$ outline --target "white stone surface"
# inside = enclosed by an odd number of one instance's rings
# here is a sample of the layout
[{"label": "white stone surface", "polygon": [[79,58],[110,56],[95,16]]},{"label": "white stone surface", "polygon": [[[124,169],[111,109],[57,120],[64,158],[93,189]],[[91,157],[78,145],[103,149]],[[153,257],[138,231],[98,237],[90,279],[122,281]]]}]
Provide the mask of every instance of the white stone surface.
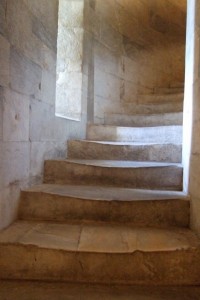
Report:
[{"label": "white stone surface", "polygon": [[28,141],[29,139],[29,99],[30,98],[25,95],[17,93],[7,89],[4,89],[3,113],[3,140],[6,141],[19,141],[17,142],[24,141]]},{"label": "white stone surface", "polygon": [[59,17],[58,28],[57,51],[57,71],[56,94],[56,115],[68,119],[80,121],[81,120],[82,102],[81,103],[82,95],[82,84],[83,59],[84,37],[84,0],[72,1],[67,1],[63,0],[59,2]]},{"label": "white stone surface", "polygon": [[10,81],[9,74],[10,76],[9,67],[9,63],[10,49],[10,45],[6,39],[1,35],[0,36],[0,57],[3,57],[4,59],[2,61],[0,69],[0,85],[3,86],[8,86],[9,84],[9,79]]},{"label": "white stone surface", "polygon": [[52,159],[54,157],[58,157],[61,155],[62,157],[62,152],[59,152],[59,147],[53,142],[32,142],[30,148],[31,146],[30,155],[30,175],[34,177],[34,176],[38,176],[38,174],[43,174],[43,172],[44,160],[48,159]]},{"label": "white stone surface", "polygon": [[54,140],[55,132],[54,124],[55,118],[55,112],[54,107],[48,104],[38,101],[35,99],[31,99],[30,104],[30,140],[33,141],[49,141]]},{"label": "white stone surface", "polygon": [[21,53],[15,49],[13,47],[11,50],[10,72],[11,76],[11,88],[16,91],[20,93],[24,93],[24,94],[33,96],[38,99],[41,99],[41,83],[42,71],[39,65],[38,65],[31,61]]},{"label": "white stone surface", "polygon": [[3,156],[3,163],[2,161],[3,169],[3,185],[4,187],[8,187],[10,185],[16,185],[21,181],[26,179],[29,177],[29,173],[30,151],[30,143],[28,142],[4,142],[2,146]]},{"label": "white stone surface", "polygon": [[53,74],[46,70],[44,70],[42,71],[41,88],[41,93],[42,101],[47,103],[51,105],[55,105],[55,96],[56,78],[56,74]]},{"label": "white stone surface", "polygon": [[[83,103],[82,119],[81,122],[73,122],[55,117],[55,89],[56,67],[56,51],[58,16],[58,0],[34,0],[20,1],[11,0],[0,3],[0,112],[0,216],[0,229],[9,225],[15,219],[18,206],[18,202],[20,189],[36,182],[41,182],[42,172],[42,159],[47,158],[64,157],[66,149],[66,141],[68,137],[75,138],[84,138],[86,129],[86,97],[82,99]],[[81,71],[81,64],[78,64],[78,70]],[[76,37],[79,34],[77,29]],[[74,67],[72,63],[70,67]]]},{"label": "white stone surface", "polygon": [[3,138],[3,88],[0,87],[0,142]]},{"label": "white stone surface", "polygon": [[199,220],[200,210],[200,198],[199,185],[200,183],[199,178],[200,171],[199,167],[200,155],[199,128],[200,128],[199,123],[200,83],[199,62],[200,51],[199,44],[199,34],[200,0],[196,0],[192,1],[188,1],[187,35],[186,44],[186,62],[185,85],[184,113],[183,132],[183,153],[184,175],[184,186],[185,192],[191,194],[191,226],[200,235],[200,224]]}]

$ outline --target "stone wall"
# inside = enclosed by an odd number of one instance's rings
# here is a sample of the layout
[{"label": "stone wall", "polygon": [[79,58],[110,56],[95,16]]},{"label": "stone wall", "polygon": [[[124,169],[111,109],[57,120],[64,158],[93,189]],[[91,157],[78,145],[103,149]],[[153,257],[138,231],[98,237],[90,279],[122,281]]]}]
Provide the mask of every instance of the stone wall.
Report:
[{"label": "stone wall", "polygon": [[191,226],[200,236],[200,163],[200,134],[199,136],[200,128],[200,71],[200,43],[199,45],[200,37],[200,0],[188,0],[188,9],[187,32],[186,66],[185,87],[184,116],[184,127],[183,150],[184,178],[184,186],[185,192],[190,194],[191,199]]},{"label": "stone wall", "polygon": [[105,1],[99,0],[87,0],[86,3],[85,27],[88,32],[93,35],[94,91],[94,114],[96,123],[103,123],[104,119],[104,113],[137,113],[144,112],[144,104],[149,104],[149,99],[142,95],[157,93],[163,93],[163,88],[178,87],[184,80],[185,33],[186,5],[186,1],[182,0],[177,3],[171,0],[161,1],[154,0],[150,1],[130,0],[109,0]]},{"label": "stone wall", "polygon": [[55,117],[55,96],[56,74],[56,50],[58,15],[58,0],[0,0],[0,7],[0,118],[0,228],[7,226],[16,216],[20,188],[22,188],[41,181],[43,170],[44,159],[60,157],[64,157],[66,148],[66,140],[70,138],[83,138],[85,134],[87,106],[86,105],[86,95],[82,105],[82,115],[81,122],[77,122]]}]

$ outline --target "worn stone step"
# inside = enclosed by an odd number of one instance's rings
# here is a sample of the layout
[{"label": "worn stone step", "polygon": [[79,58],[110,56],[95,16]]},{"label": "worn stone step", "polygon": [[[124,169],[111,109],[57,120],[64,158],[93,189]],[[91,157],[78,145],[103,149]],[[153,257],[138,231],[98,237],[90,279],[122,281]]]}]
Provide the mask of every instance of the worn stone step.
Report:
[{"label": "worn stone step", "polygon": [[119,142],[99,141],[77,140],[68,140],[68,146],[67,157],[71,159],[90,159],[113,160],[122,160],[147,161],[168,162],[181,163],[182,157],[182,145],[174,144],[142,144],[127,142]]},{"label": "worn stone step", "polygon": [[98,284],[55,282],[48,282],[8,280],[0,280],[0,299],[9,300],[27,300],[27,294],[28,296],[28,300],[45,300],[44,295],[48,295],[46,299],[51,300],[100,300],[100,299],[107,300],[179,300],[200,300],[200,287],[198,286],[148,286],[137,286]]},{"label": "worn stone step", "polygon": [[121,114],[105,113],[104,117],[104,121],[105,125],[123,126],[126,127],[139,127],[156,126],[177,125],[182,125],[183,121],[183,113],[181,112],[177,112],[175,113],[151,114],[136,114],[130,115],[132,114],[125,115],[127,114]]},{"label": "worn stone step", "polygon": [[180,229],[170,228],[166,229],[148,228],[138,228],[130,226],[111,224],[88,223],[74,224],[66,224],[42,222],[25,222],[19,221],[0,233],[0,278],[5,279],[36,280],[82,282],[111,284],[115,283],[145,285],[200,285],[200,249],[199,239],[188,229]]},{"label": "worn stone step", "polygon": [[184,95],[183,96],[184,91],[184,87],[180,87],[176,86],[172,87],[173,86],[169,87],[158,87],[154,88],[154,94],[165,95],[174,95],[181,94],[182,96],[181,99],[184,99],[182,98]]},{"label": "worn stone step", "polygon": [[94,221],[124,223],[130,223],[136,226],[150,226],[161,227],[172,226],[189,227],[189,199],[181,192],[162,191],[142,190],[92,186],[78,186],[68,185],[42,184],[44,185],[35,186],[21,192],[21,198],[19,212],[19,218],[22,220],[40,220],[61,222],[72,221]]},{"label": "worn stone step", "polygon": [[124,127],[116,126],[102,125],[88,124],[87,129],[87,140],[108,141],[134,142],[147,143],[169,143],[182,144],[182,126],[167,126],[145,127]]},{"label": "worn stone step", "polygon": [[183,170],[180,164],[167,163],[149,162],[118,161],[104,160],[74,160],[49,160],[45,161],[44,172],[44,183],[72,184],[83,185],[100,185],[122,187],[155,189],[176,190],[182,190],[182,178]]},{"label": "worn stone step", "polygon": [[[141,103],[139,102],[135,104],[136,103],[123,103],[123,105],[119,113],[128,114],[155,114],[160,113],[158,114],[166,113],[179,112],[183,112],[183,99],[180,100],[182,101],[175,102],[171,102],[153,103],[144,103],[146,102]],[[112,112],[112,111],[113,110],[109,111]]]},{"label": "worn stone step", "polygon": [[165,90],[163,94],[147,94],[139,95],[138,99],[138,103],[141,104],[148,104],[165,103],[183,103],[184,97],[184,92],[178,93],[167,94]]}]

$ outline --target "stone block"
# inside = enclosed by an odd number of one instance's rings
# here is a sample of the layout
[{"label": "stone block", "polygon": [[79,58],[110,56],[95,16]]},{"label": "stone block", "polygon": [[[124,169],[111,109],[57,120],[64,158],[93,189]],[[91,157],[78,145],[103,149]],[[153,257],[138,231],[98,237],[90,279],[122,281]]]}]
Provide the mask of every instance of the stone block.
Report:
[{"label": "stone block", "polygon": [[120,102],[117,102],[111,101],[108,99],[97,96],[95,96],[94,99],[94,114],[96,119],[95,123],[96,122],[98,118],[100,120],[97,122],[102,124],[104,123],[104,119],[105,111],[110,113],[119,112],[120,112]]},{"label": "stone block", "polygon": [[0,74],[0,85],[3,86],[8,86],[9,84],[10,79],[9,77],[10,73],[9,70],[10,66],[9,62],[10,56],[10,45],[8,41],[1,35],[0,36],[0,59],[1,63]]},{"label": "stone block", "polygon": [[3,115],[3,140],[7,142],[10,141],[28,141],[29,139],[29,97],[26,96],[13,91],[12,90],[4,89]]},{"label": "stone block", "polygon": [[3,177],[3,186],[6,187],[18,184],[21,181],[28,179],[29,175],[30,155],[30,146],[29,142],[4,142],[2,146],[3,154],[3,160],[2,167],[4,176]]},{"label": "stone block", "polygon": [[43,26],[46,28],[56,42],[56,40],[58,21],[58,0],[50,0],[52,1],[46,0],[41,0],[43,1],[37,0],[33,0],[35,1],[30,0],[26,0],[26,4],[31,13],[40,20],[42,20]]},{"label": "stone block", "polygon": [[41,50],[42,69],[46,69],[44,70],[51,72],[52,74],[56,74],[56,62],[57,58],[55,53],[47,47],[44,44]]},{"label": "stone block", "polygon": [[55,51],[56,51],[56,40],[48,30],[38,18],[33,18],[32,25],[32,31],[42,42],[43,43],[49,48]]},{"label": "stone block", "polygon": [[3,153],[3,143],[1,139],[0,141],[0,175],[1,173],[0,180],[0,190],[3,189],[3,175],[2,177],[3,171],[3,158],[4,160]]},{"label": "stone block", "polygon": [[126,56],[122,56],[121,61],[121,77],[125,80],[132,82],[137,83],[138,79],[138,72],[140,68],[140,64],[139,61],[131,59],[130,58]]},{"label": "stone block", "polygon": [[136,84],[132,82],[121,80],[120,97],[121,101],[126,102],[136,103],[137,101],[137,97],[138,89],[137,84]]},{"label": "stone block", "polygon": [[110,26],[110,25],[105,22],[102,22],[101,27],[101,42],[107,46],[112,52],[116,53],[121,54],[123,50],[123,38],[121,34]]},{"label": "stone block", "polygon": [[5,36],[7,32],[6,17],[6,12],[5,14],[6,8],[6,0],[1,0],[0,5],[0,33],[4,35]]},{"label": "stone block", "polygon": [[82,69],[82,73],[91,77],[91,81],[93,81],[94,65],[94,40],[93,35],[89,32],[85,31],[84,33],[83,48]]},{"label": "stone block", "polygon": [[109,100],[110,101],[119,102],[120,100],[120,79],[114,75],[103,72],[100,69],[96,68],[95,67],[94,87],[95,95]]},{"label": "stone block", "polygon": [[55,138],[54,122],[55,120],[55,111],[54,106],[49,105],[49,104],[38,101],[35,99],[31,99],[30,104],[30,141],[53,141]]},{"label": "stone block", "polygon": [[120,33],[125,37],[128,38],[133,41],[137,41],[141,40],[141,24],[139,24],[139,20],[136,18],[131,17],[130,11],[129,13],[126,9],[126,8],[120,5],[117,5],[117,7],[118,21],[120,25],[119,28]]},{"label": "stone block", "polygon": [[95,67],[97,67],[103,71],[107,73],[118,75],[120,70],[120,56],[119,56],[115,53],[114,53],[101,43],[96,41],[94,43],[94,59]]},{"label": "stone block", "polygon": [[101,17],[102,22],[106,22],[116,30],[119,31],[120,27],[120,24],[118,18],[117,10],[116,10],[118,5],[117,5],[115,0],[108,0],[106,1],[96,0],[95,6],[95,10],[97,14]]},{"label": "stone block", "polygon": [[30,159],[30,176],[35,177],[35,176],[39,176],[42,177],[43,171],[44,160],[47,159],[53,158],[55,153],[56,153],[55,146],[56,148],[55,142],[31,142]]},{"label": "stone block", "polygon": [[101,21],[100,16],[96,13],[94,9],[91,8],[90,5],[85,4],[84,13],[84,29],[88,32],[89,32],[94,35],[95,38],[100,38],[101,34]]},{"label": "stone block", "polygon": [[56,87],[56,75],[49,72],[50,71],[42,70],[41,90],[41,97],[43,102],[48,103],[52,105],[55,105],[55,101]]},{"label": "stone block", "polygon": [[41,85],[42,71],[40,66],[36,64],[26,57],[21,53],[14,48],[12,48],[11,51],[10,74],[11,72],[11,88],[16,91],[23,94],[30,95],[38,99],[42,98],[41,97]]},{"label": "stone block", "polygon": [[4,92],[3,94],[3,89],[4,88],[0,87],[0,142],[3,138],[3,98]]},{"label": "stone block", "polygon": [[25,1],[21,1],[9,0],[11,1],[7,1],[6,14],[6,19],[8,31],[9,40],[12,45],[18,49],[22,50],[26,48],[30,42],[31,38],[32,28],[32,16],[25,3]]},{"label": "stone block", "polygon": [[20,194],[20,188],[19,183],[17,183],[5,188],[4,188],[1,190],[0,191],[1,196],[0,203],[0,230],[7,227],[8,226],[17,218],[19,204]]}]

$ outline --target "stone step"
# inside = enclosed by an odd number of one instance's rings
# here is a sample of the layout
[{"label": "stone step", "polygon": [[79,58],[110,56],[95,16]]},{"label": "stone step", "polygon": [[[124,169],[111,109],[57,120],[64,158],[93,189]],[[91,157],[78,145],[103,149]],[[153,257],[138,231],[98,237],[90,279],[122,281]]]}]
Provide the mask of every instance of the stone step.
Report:
[{"label": "stone step", "polygon": [[145,114],[147,115],[141,114],[137,114],[131,115],[107,113],[104,116],[104,121],[105,125],[123,126],[126,127],[139,127],[156,126],[177,125],[182,125],[183,121],[183,113],[181,112],[176,112],[178,113],[173,113],[153,114]]},{"label": "stone step", "polygon": [[63,160],[49,160],[45,161],[44,172],[44,183],[72,184],[81,185],[100,185],[120,187],[155,189],[176,190],[182,190],[182,178],[183,170],[180,164],[167,163],[149,162],[118,161],[104,160]]},{"label": "stone step", "polygon": [[[128,114],[159,114],[168,113],[179,112],[183,112],[183,98],[181,101],[177,102],[172,102],[152,103],[139,103],[141,102],[135,103],[123,103],[123,105],[120,110],[119,113]],[[112,109],[110,112],[112,113]]]},{"label": "stone step", "polygon": [[139,95],[138,99],[138,103],[141,104],[154,104],[161,103],[159,104],[166,103],[183,103],[184,98],[184,94],[183,92],[179,93],[173,93],[171,94],[165,93],[166,91],[162,94],[147,94]]},{"label": "stone step", "polygon": [[177,87],[173,86],[175,87],[160,87],[154,88],[154,93],[157,94],[167,95],[171,95],[174,94],[172,95],[182,94],[182,98],[183,97],[184,89],[183,87],[179,87],[175,86]]},{"label": "stone step", "polygon": [[124,127],[116,126],[102,125],[88,124],[87,129],[87,139],[95,141],[113,141],[128,142],[151,143],[159,143],[159,144],[163,143],[182,144],[182,126],[167,126],[145,127]]},{"label": "stone step", "polygon": [[67,154],[68,158],[73,159],[93,159],[110,160],[149,161],[166,162],[181,163],[182,159],[182,145],[172,144],[142,144],[127,142],[122,143],[118,142],[100,141],[76,140],[68,140],[68,149]]},{"label": "stone step", "polygon": [[19,218],[22,220],[39,220],[60,222],[75,221],[97,221],[102,222],[129,223],[135,226],[162,227],[176,226],[177,227],[189,227],[189,209],[190,203],[188,198],[181,192],[142,190],[92,186],[78,186],[68,185],[42,184],[44,185],[35,186],[21,192],[21,198],[19,212]]},{"label": "stone step", "polygon": [[[145,286],[119,285],[97,284],[58,282],[48,282],[8,280],[0,280],[0,299],[9,300],[42,300],[46,299],[51,300],[99,300],[101,299],[106,300],[174,300],[200,300],[200,287],[198,286],[157,286]],[[43,295],[47,295],[45,299]]]},{"label": "stone step", "polygon": [[175,229],[139,228],[123,225],[91,223],[68,224],[41,222],[25,222],[19,221],[0,233],[0,279],[59,281],[98,283],[112,284],[117,283],[141,285],[200,285],[200,246],[199,239],[188,229]]}]

